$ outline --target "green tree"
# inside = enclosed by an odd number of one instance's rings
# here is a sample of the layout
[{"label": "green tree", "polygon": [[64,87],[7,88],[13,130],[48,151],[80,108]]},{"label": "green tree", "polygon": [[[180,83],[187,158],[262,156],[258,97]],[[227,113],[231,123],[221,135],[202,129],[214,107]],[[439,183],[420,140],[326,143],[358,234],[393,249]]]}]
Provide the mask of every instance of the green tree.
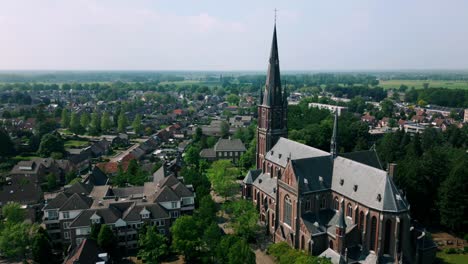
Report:
[{"label": "green tree", "polygon": [[211,167],[207,170],[207,176],[211,183],[214,190],[220,195],[227,198],[235,194],[239,186],[235,181],[236,177],[239,173],[237,169],[232,164],[230,160],[219,160],[212,163]]},{"label": "green tree", "polygon": [[440,189],[439,207],[442,224],[452,230],[458,232],[466,232],[468,229],[468,218],[466,217],[468,214],[468,159],[466,153],[461,162],[452,169],[448,178],[443,183]]},{"label": "green tree", "polygon": [[207,226],[211,223],[216,221],[216,213],[217,211],[216,204],[213,200],[210,195],[205,195],[207,196],[202,197],[200,201],[198,209],[195,211],[195,215],[197,219],[199,219],[202,224],[202,226]]},{"label": "green tree", "polygon": [[392,117],[395,107],[392,101],[388,99],[384,99],[380,104],[381,110],[384,116],[388,117]]},{"label": "green tree", "polygon": [[227,101],[228,101],[230,105],[238,105],[240,100],[239,96],[235,94],[229,94],[227,97]]},{"label": "green tree", "polygon": [[24,221],[25,217],[25,213],[24,209],[22,209],[20,204],[18,203],[6,203],[2,208],[2,213],[3,217],[8,220],[6,221],[9,223],[19,223]]},{"label": "green tree", "polygon": [[151,226],[147,228],[145,233],[140,234],[138,242],[139,249],[138,256],[142,258],[145,262],[150,263],[159,263],[161,257],[165,256],[168,252],[167,240],[165,236],[160,234],[155,226]]},{"label": "green tree", "polygon": [[92,239],[96,241],[98,240],[99,232],[100,234],[101,224],[92,224],[91,228],[90,239]]},{"label": "green tree", "polygon": [[54,152],[61,153],[65,153],[64,143],[62,139],[58,136],[53,134],[47,134],[42,137],[41,142],[39,146],[38,153],[41,157],[49,157]]},{"label": "green tree", "polygon": [[80,117],[80,124],[82,128],[86,131],[90,124],[90,114],[87,112],[83,112]]},{"label": "green tree", "polygon": [[112,256],[116,253],[117,245],[117,239],[114,234],[110,227],[107,225],[102,225],[99,232],[98,239],[97,241],[99,246],[106,252],[107,252]]},{"label": "green tree", "polygon": [[[212,262],[215,257],[217,248],[222,235],[219,227],[216,222],[211,222],[211,224],[207,225],[201,224],[201,227],[204,228],[204,231],[202,239],[204,244],[204,246],[207,250],[208,260]],[[204,262],[208,262],[208,261],[204,261]]]},{"label": "green tree", "polygon": [[70,115],[67,109],[65,107],[62,111],[61,116],[61,127],[64,128],[68,128],[70,124]]},{"label": "green tree", "polygon": [[99,116],[98,113],[94,112],[91,116],[91,122],[89,126],[89,131],[90,135],[99,135],[101,130],[101,121]]},{"label": "green tree", "polygon": [[141,115],[137,114],[135,117],[135,118],[132,123],[132,127],[134,131],[137,135],[141,134],[143,129],[142,123],[142,119]]},{"label": "green tree", "polygon": [[193,141],[194,143],[198,142],[202,139],[203,133],[202,129],[200,128],[202,127],[197,127],[193,136]]},{"label": "green tree", "polygon": [[255,264],[256,262],[256,258],[255,254],[250,247],[248,243],[244,239],[240,239],[234,244],[232,246],[229,250],[228,254],[229,264]]},{"label": "green tree", "polygon": [[258,228],[257,222],[258,220],[258,213],[254,205],[250,201],[244,200],[238,200],[224,205],[224,210],[231,215],[231,226],[234,230],[237,235],[244,238],[249,241],[255,239],[255,234]]},{"label": "green tree", "polygon": [[221,131],[220,131],[222,139],[223,138],[227,138],[229,135],[230,126],[229,125],[226,121],[223,121],[221,124],[221,128],[220,126]]},{"label": "green tree", "polygon": [[51,263],[52,253],[52,248],[49,240],[47,236],[42,232],[37,232],[35,236],[34,237],[32,245],[32,252],[33,260],[38,263],[43,264]]},{"label": "green tree", "polygon": [[186,261],[191,261],[199,256],[200,234],[200,230],[198,227],[196,219],[192,216],[185,215],[177,218],[171,228],[172,240],[172,247],[178,252],[184,255]]},{"label": "green tree", "polygon": [[15,152],[14,144],[13,143],[8,133],[2,129],[0,129],[0,143],[1,141],[0,148],[0,159],[1,161],[2,157],[7,157],[12,156]]},{"label": "green tree", "polygon": [[110,130],[112,126],[112,122],[111,122],[109,113],[108,112],[104,112],[101,119],[101,128],[104,133],[106,133]]},{"label": "green tree", "polygon": [[0,251],[4,257],[11,259],[11,258],[15,258],[26,259],[26,257],[30,252],[30,248],[32,240],[32,236],[36,233],[37,227],[38,226],[25,223],[7,223],[0,232]]},{"label": "green tree", "polygon": [[48,191],[50,191],[54,190],[57,186],[57,178],[55,174],[51,173],[46,176],[47,183],[47,187]]},{"label": "green tree", "polygon": [[200,149],[197,147],[193,145],[190,145],[184,155],[184,162],[185,162],[187,166],[192,166],[196,168],[198,168],[200,159]]},{"label": "green tree", "polygon": [[118,128],[118,132],[122,133],[126,131],[127,123],[127,118],[124,112],[122,110],[118,117],[118,121],[117,124]]},{"label": "green tree", "polygon": [[82,130],[84,130],[80,123],[80,119],[77,114],[76,112],[72,112],[71,115],[70,119],[70,123],[69,127],[70,131],[76,134],[81,134],[85,131]]}]

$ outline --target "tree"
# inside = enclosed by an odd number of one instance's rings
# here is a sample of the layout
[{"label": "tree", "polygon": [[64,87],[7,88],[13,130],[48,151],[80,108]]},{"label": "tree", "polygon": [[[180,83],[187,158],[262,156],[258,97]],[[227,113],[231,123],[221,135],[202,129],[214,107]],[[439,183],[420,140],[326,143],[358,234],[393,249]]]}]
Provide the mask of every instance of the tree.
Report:
[{"label": "tree", "polygon": [[122,110],[118,117],[118,121],[117,124],[118,128],[118,132],[122,133],[126,131],[127,123],[127,118],[124,112]]},{"label": "tree", "polygon": [[177,218],[171,228],[172,240],[172,246],[175,250],[184,255],[186,261],[190,261],[198,256],[198,252],[200,241],[200,228],[199,230],[195,217],[186,215]]},{"label": "tree", "polygon": [[145,262],[150,263],[159,263],[161,257],[168,253],[167,238],[163,235],[158,232],[156,226],[151,226],[147,228],[145,233],[140,234],[138,242],[139,249],[138,256],[142,258]]},{"label": "tree", "polygon": [[117,239],[114,234],[110,227],[107,225],[102,225],[99,232],[98,239],[97,241],[99,246],[106,252],[113,256],[114,253],[116,253],[117,245]]},{"label": "tree", "polygon": [[92,135],[99,135],[99,134],[101,130],[101,121],[99,117],[98,113],[94,112],[91,116],[91,122],[89,126],[89,134]]},{"label": "tree", "polygon": [[238,105],[240,100],[239,96],[235,94],[229,94],[227,97],[227,101],[228,101],[230,105]]},{"label": "tree", "polygon": [[238,200],[231,203],[225,205],[223,209],[230,214],[232,218],[231,225],[237,235],[244,238],[248,241],[255,239],[255,233],[258,227],[257,223],[258,217],[258,213],[254,205],[250,201],[244,200]]},{"label": "tree", "polygon": [[43,157],[49,157],[53,152],[64,153],[65,153],[64,143],[62,139],[58,136],[53,134],[47,134],[42,137],[40,145],[39,144],[38,154]]},{"label": "tree", "polygon": [[135,118],[132,123],[132,127],[137,135],[141,134],[141,133],[143,129],[142,123],[142,119],[141,115],[137,114],[135,117]]},{"label": "tree", "polygon": [[392,101],[388,99],[384,99],[380,104],[381,110],[382,111],[384,116],[388,117],[392,117],[394,111],[394,107],[395,107]]},{"label": "tree", "polygon": [[192,166],[196,168],[198,168],[200,159],[200,149],[197,147],[193,145],[191,145],[187,150],[184,155],[184,162],[185,162],[187,166]]},{"label": "tree", "polygon": [[8,203],[3,206],[2,210],[2,214],[5,219],[7,219],[8,224],[9,223],[19,223],[24,221],[25,217],[25,213],[24,209],[22,209],[20,204],[18,203]]},{"label": "tree", "polygon": [[62,111],[61,116],[61,127],[64,128],[68,128],[70,124],[70,115],[67,109],[65,107]]},{"label": "tree", "polygon": [[102,131],[106,133],[107,132],[109,131],[112,125],[112,123],[110,119],[110,116],[108,112],[104,112],[101,119],[101,127]]},{"label": "tree", "polygon": [[[201,228],[205,228],[202,239],[204,244],[204,247],[208,250],[207,254],[210,261],[212,261],[216,254],[217,247],[221,238],[222,233],[221,235],[220,229],[216,222],[210,222],[212,223],[208,225],[200,224]],[[205,261],[203,262],[207,262],[209,261]],[[201,220],[203,219],[198,219]]]},{"label": "tree", "polygon": [[1,141],[0,148],[0,157],[9,157],[15,153],[15,150],[14,145],[8,133],[2,129],[0,129],[0,143]]},{"label": "tree", "polygon": [[228,253],[229,264],[255,264],[256,262],[256,258],[255,254],[251,249],[247,242],[243,239],[239,239],[236,243],[233,244]]},{"label": "tree", "polygon": [[80,117],[80,124],[82,128],[86,131],[88,127],[90,124],[90,114],[87,112],[83,112]]},{"label": "tree", "polygon": [[37,232],[33,239],[32,250],[33,260],[38,263],[43,264],[51,263],[52,252],[52,248],[50,242],[48,238],[44,233],[45,232]]},{"label": "tree", "polygon": [[197,127],[193,136],[193,141],[194,143],[198,142],[202,139],[203,133],[201,127]]},{"label": "tree", "polygon": [[98,240],[99,232],[100,234],[101,224],[92,224],[91,229],[90,237],[89,238],[94,240],[96,241]]},{"label": "tree", "polygon": [[70,119],[70,123],[69,127],[70,131],[76,134],[82,134],[83,132],[83,128],[80,123],[80,120],[76,112],[72,112],[71,115]]},{"label": "tree", "polygon": [[46,176],[47,184],[47,190],[50,191],[54,190],[57,186],[57,178],[55,174],[51,173]]},{"label": "tree", "polygon": [[0,251],[4,257],[9,258],[17,258],[26,259],[27,254],[29,253],[28,250],[31,244],[32,237],[36,232],[38,226],[25,223],[7,223],[4,227],[0,232]]},{"label": "tree", "polygon": [[466,153],[461,162],[452,169],[448,178],[443,183],[440,189],[439,207],[442,224],[452,230],[458,232],[466,232],[468,229],[468,220],[466,216],[468,215],[468,159]]},{"label": "tree", "polygon": [[232,164],[230,160],[219,160],[212,163],[211,167],[207,170],[207,176],[211,183],[214,190],[223,197],[227,198],[235,194],[239,186],[235,181],[236,177],[239,173],[237,169]]},{"label": "tree", "polygon": [[220,126],[221,131],[220,131],[222,139],[223,138],[225,138],[229,136],[229,132],[230,128],[229,124],[225,121],[224,120],[221,124],[221,128]]},{"label": "tree", "polygon": [[210,195],[205,195],[207,196],[202,197],[199,204],[199,208],[195,211],[195,215],[197,219],[198,219],[202,222],[202,226],[207,226],[211,223],[216,221],[216,213],[217,211],[216,204],[213,200]]}]

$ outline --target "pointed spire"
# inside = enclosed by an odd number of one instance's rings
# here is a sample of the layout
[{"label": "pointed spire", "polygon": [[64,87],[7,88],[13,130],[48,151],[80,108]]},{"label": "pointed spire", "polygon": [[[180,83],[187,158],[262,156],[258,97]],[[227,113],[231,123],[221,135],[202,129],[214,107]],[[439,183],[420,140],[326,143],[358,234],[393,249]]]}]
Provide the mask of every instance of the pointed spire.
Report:
[{"label": "pointed spire", "polygon": [[338,142],[337,138],[338,128],[338,112],[339,111],[335,110],[333,132],[331,140],[331,147],[330,152],[333,158],[336,158],[338,154],[337,148]]},{"label": "pointed spire", "polygon": [[276,27],[276,23],[275,23],[272,43],[269,61],[269,65],[267,75],[263,100],[263,105],[268,106],[283,106],[283,97],[281,85],[278,49]]}]

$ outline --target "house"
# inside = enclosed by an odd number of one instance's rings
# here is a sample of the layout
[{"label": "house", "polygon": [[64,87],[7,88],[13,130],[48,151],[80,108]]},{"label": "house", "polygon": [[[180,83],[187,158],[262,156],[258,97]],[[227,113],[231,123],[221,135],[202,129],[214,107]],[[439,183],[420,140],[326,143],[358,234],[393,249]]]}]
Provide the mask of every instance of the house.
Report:
[{"label": "house", "polygon": [[348,111],[348,107],[334,105],[317,103],[309,103],[309,108],[313,108],[324,109],[328,110],[334,113],[334,112],[338,112],[339,117],[340,116],[344,113]]},{"label": "house", "polygon": [[252,116],[236,116],[229,118],[229,123],[231,127],[246,127],[250,125],[252,121]]},{"label": "house", "polygon": [[238,161],[241,155],[246,152],[245,146],[240,139],[223,139],[221,137],[212,149],[203,149],[200,153],[200,157],[211,161],[222,159],[231,159],[234,163]]}]

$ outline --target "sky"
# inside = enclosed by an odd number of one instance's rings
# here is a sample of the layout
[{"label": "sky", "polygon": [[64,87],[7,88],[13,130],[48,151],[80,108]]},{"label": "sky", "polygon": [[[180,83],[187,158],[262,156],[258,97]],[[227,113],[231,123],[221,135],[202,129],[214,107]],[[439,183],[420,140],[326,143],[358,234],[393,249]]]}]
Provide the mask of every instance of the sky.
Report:
[{"label": "sky", "polygon": [[216,71],[247,70],[266,71],[274,22],[274,8],[278,9],[277,22],[279,53],[282,70],[319,71],[392,70],[411,69],[468,69],[468,0],[306,0],[302,1],[246,0],[225,1],[215,0],[28,0],[0,0],[0,70],[212,70]]}]

